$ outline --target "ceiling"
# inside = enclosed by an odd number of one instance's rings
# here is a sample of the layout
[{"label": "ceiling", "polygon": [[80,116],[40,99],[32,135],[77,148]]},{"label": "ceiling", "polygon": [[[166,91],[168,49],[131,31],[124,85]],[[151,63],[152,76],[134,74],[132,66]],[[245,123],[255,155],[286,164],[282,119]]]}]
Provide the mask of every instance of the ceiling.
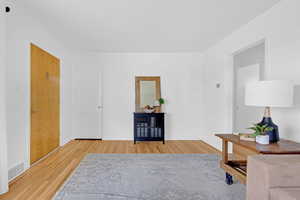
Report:
[{"label": "ceiling", "polygon": [[46,1],[36,0],[25,0],[24,2],[31,13],[38,15],[40,20],[63,38],[67,42],[85,50],[93,51],[116,52],[168,52],[191,51],[202,51],[219,41],[239,27],[261,14],[281,0],[50,0]]}]

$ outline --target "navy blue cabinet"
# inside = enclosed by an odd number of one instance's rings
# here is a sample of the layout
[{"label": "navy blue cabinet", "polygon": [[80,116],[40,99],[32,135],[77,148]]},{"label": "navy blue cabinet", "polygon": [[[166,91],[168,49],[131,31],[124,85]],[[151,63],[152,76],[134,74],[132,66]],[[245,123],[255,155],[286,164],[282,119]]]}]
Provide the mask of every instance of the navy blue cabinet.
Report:
[{"label": "navy blue cabinet", "polygon": [[164,145],[165,141],[165,132],[164,117],[164,113],[134,113],[134,142],[136,145],[136,141],[162,141]]}]

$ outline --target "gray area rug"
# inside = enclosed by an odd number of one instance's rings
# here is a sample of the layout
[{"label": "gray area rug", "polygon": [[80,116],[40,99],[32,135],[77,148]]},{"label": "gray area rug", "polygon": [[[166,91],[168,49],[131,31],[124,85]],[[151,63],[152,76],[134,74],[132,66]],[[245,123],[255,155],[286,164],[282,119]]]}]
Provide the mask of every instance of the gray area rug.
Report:
[{"label": "gray area rug", "polygon": [[67,180],[53,199],[58,200],[245,200],[245,186],[238,183],[228,186],[225,182],[225,176],[223,171],[219,167],[219,157],[216,155],[190,154],[88,154],[81,162],[74,172]]}]

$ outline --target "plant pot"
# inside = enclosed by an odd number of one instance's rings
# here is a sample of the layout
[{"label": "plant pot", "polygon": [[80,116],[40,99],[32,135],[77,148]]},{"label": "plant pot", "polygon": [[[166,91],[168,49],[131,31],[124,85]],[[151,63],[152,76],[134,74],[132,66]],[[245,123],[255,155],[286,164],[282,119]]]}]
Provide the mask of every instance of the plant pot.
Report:
[{"label": "plant pot", "polygon": [[269,144],[269,135],[258,135],[260,136],[256,136],[256,142],[260,144]]}]

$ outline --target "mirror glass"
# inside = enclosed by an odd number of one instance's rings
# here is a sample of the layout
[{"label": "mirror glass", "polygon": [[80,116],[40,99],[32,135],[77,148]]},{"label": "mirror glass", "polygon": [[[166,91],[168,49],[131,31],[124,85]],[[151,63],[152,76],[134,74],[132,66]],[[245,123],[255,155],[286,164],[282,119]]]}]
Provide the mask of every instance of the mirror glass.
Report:
[{"label": "mirror glass", "polygon": [[148,105],[153,106],[156,99],[156,81],[140,81],[140,108],[143,108]]},{"label": "mirror glass", "polygon": [[160,105],[157,105],[157,100],[162,97],[161,96],[160,77],[158,76],[139,76],[135,77],[135,89],[136,94],[135,98],[136,106],[136,112],[145,112],[145,107],[149,105],[150,107],[154,107],[156,112],[160,112]]}]

